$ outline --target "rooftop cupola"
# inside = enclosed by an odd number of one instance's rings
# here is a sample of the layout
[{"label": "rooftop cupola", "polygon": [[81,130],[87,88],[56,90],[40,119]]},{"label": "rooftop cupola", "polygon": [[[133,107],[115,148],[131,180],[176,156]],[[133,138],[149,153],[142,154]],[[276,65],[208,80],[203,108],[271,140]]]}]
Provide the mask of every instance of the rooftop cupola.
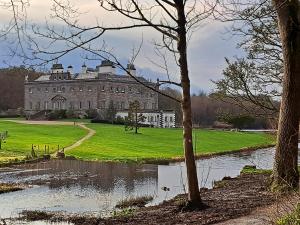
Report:
[{"label": "rooftop cupola", "polygon": [[70,64],[70,66],[68,66],[67,72],[71,75],[73,75],[73,68]]},{"label": "rooftop cupola", "polygon": [[103,60],[101,64],[98,68],[99,73],[106,73],[115,74],[115,67],[113,62],[109,60]]},{"label": "rooftop cupola", "polygon": [[62,64],[53,64],[51,69],[51,73],[63,73],[64,72],[64,68],[63,68]]},{"label": "rooftop cupola", "polygon": [[127,68],[125,69],[131,74],[126,73],[127,75],[131,75],[136,76],[136,69],[134,65],[135,64],[127,64]]},{"label": "rooftop cupola", "polygon": [[85,62],[82,66],[82,73],[87,73],[87,65],[86,67]]}]

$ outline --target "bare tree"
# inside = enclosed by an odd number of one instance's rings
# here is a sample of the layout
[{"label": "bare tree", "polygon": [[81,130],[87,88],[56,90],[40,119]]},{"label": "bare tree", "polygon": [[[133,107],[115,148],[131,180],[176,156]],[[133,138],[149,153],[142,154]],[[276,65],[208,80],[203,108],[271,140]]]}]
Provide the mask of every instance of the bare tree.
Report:
[{"label": "bare tree", "polygon": [[[237,47],[243,49],[246,55],[232,60],[226,59],[227,66],[223,71],[224,78],[214,82],[217,84],[217,93],[215,96],[225,101],[233,103],[253,113],[266,116],[273,118],[278,118],[279,105],[277,102],[281,95],[282,88],[283,58],[279,32],[277,24],[277,16],[271,1],[260,0],[247,3],[233,0],[229,0],[228,4],[224,5],[222,13],[215,15],[220,20],[232,23],[229,30],[229,35],[238,36],[240,40]],[[254,106],[249,110],[248,105]]]},{"label": "bare tree", "polygon": [[[91,27],[81,26],[78,22],[80,13],[67,1],[63,1],[53,0],[53,8],[54,16],[67,25],[68,29],[60,30],[48,24],[46,32],[35,27],[34,32],[49,41],[50,44],[44,49],[37,44],[32,44],[34,59],[46,62],[55,60],[63,56],[76,49],[80,48],[101,58],[108,58],[114,62],[117,67],[128,72],[126,73],[138,82],[159,93],[181,103],[181,107],[183,114],[183,139],[185,159],[187,168],[188,190],[188,198],[190,205],[199,207],[203,206],[200,196],[195,160],[193,150],[190,88],[190,84],[187,55],[187,44],[191,35],[199,26],[200,22],[210,16],[215,6],[208,3],[209,2],[194,0],[157,0],[153,1],[123,0],[98,0],[99,6],[103,9],[123,16],[127,19],[122,25],[112,26],[101,25],[100,22]],[[109,49],[104,45],[96,47],[95,41],[100,39],[108,32],[132,29],[142,28],[151,29],[159,33],[162,37],[161,42],[155,42],[156,50],[169,52],[174,58],[181,76],[175,81],[169,78],[159,83],[174,85],[182,89],[182,99],[178,99],[174,97],[161,92],[156,88],[143,83],[137,77],[133,76]],[[65,47],[59,51],[53,50],[49,50],[53,45],[63,42]],[[50,59],[45,60],[45,56],[51,55]],[[136,53],[131,62],[135,59]]]},{"label": "bare tree", "polygon": [[274,0],[274,5],[277,12],[278,18],[279,29],[282,43],[284,63],[283,88],[282,99],[281,103],[278,134],[273,174],[273,188],[280,188],[285,187],[292,188],[298,188],[299,184],[298,159],[298,139],[299,127],[300,105],[300,66],[299,62],[300,58],[300,6],[298,0],[292,0],[288,1],[282,0]]},{"label": "bare tree", "polygon": [[[8,55],[10,59],[22,55],[26,55],[26,50],[24,46],[25,41],[28,37],[26,33],[27,29],[26,30],[27,22],[27,9],[29,6],[29,0],[4,0],[0,2],[0,7],[10,14],[7,17],[8,20],[0,30],[0,40],[5,40],[7,49],[6,51],[7,57]],[[9,62],[4,62],[9,65]]]}]

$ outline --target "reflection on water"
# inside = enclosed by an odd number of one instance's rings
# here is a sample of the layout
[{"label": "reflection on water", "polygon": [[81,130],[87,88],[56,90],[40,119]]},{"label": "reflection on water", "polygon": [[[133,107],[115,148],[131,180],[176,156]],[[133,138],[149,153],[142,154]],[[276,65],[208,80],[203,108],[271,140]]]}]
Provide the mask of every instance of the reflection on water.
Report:
[{"label": "reflection on water", "polygon": [[[154,195],[154,200],[149,204],[156,204],[162,201],[173,197],[180,193],[184,193],[186,184],[186,169],[184,163],[173,163],[169,165],[144,165],[90,162],[76,161],[56,161],[27,165],[16,166],[10,169],[0,169],[0,182],[16,182],[29,185],[31,187],[25,190],[1,195],[0,208],[0,217],[5,218],[17,216],[18,212],[25,210],[37,210],[56,211],[68,213],[83,213],[97,215],[108,215],[108,212],[112,210],[118,200],[131,196]],[[272,168],[274,149],[265,149],[250,153],[244,153],[234,154],[207,159],[197,161],[197,165],[199,182],[202,187],[212,187],[213,181],[222,179],[225,176],[237,176],[242,168],[246,165],[252,164],[260,168]],[[167,192],[162,190],[162,187],[167,187],[171,190]]]}]

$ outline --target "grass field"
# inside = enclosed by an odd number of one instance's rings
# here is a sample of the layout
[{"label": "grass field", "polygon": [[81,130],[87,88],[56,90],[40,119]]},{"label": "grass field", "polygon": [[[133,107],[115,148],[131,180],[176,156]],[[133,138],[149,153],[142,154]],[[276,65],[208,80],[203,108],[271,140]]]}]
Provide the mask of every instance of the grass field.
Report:
[{"label": "grass field", "polygon": [[[176,129],[141,128],[141,134],[136,134],[129,132],[125,132],[123,126],[86,123],[88,127],[96,131],[95,136],[87,140],[80,146],[74,149],[67,151],[67,155],[72,155],[80,159],[87,160],[126,161],[141,161],[147,159],[169,159],[183,156],[182,143],[182,129]],[[37,146],[40,145],[40,155],[44,150],[44,145],[50,145],[50,153],[57,151],[57,145],[64,147],[69,146],[87,134],[87,131],[78,127],[62,125],[33,125],[21,124],[0,120],[0,132],[7,130],[10,135],[0,150],[0,162],[24,156],[30,154],[32,144]],[[197,149],[197,154],[203,154],[218,153],[226,151],[237,150],[246,147],[255,147],[274,143],[274,137],[263,133],[251,133],[205,130],[195,130]]]},{"label": "grass field", "polygon": [[2,144],[2,150],[0,150],[0,161],[6,161],[9,159],[21,157],[25,156],[31,152],[31,148],[32,144],[36,145],[36,146],[40,145],[40,149],[39,153],[42,153],[44,150],[44,145],[50,145],[50,154],[56,151],[58,145],[62,146],[62,147],[71,145],[86,134],[86,131],[77,127],[72,126],[52,125],[28,125],[11,122],[0,120],[0,133],[7,130],[9,135],[5,142],[7,142]]},{"label": "grass field", "polygon": [[[86,160],[114,160],[121,161],[151,159],[168,159],[183,156],[182,143],[182,129],[167,129],[145,128],[140,129],[142,134],[125,133],[123,126],[96,124],[87,124],[87,126],[95,130],[97,134],[78,147],[67,152],[67,154],[75,156],[78,158]],[[252,147],[271,144],[274,143],[274,138],[268,134],[260,133],[249,133],[206,130],[196,130],[197,149],[197,153],[202,154],[217,153],[226,151],[237,150],[246,147]]]}]

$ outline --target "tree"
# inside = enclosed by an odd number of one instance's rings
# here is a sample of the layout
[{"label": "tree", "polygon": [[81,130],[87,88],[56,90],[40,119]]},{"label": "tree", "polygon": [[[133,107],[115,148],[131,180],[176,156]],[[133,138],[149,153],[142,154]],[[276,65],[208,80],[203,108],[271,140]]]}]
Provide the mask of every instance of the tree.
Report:
[{"label": "tree", "polygon": [[131,102],[129,106],[128,115],[125,121],[125,129],[126,131],[130,130],[134,130],[135,132],[135,134],[137,134],[139,129],[144,121],[145,121],[145,116],[141,113],[140,112],[140,105],[139,101],[133,101],[135,102]]},{"label": "tree", "polygon": [[[231,29],[231,34],[243,37],[237,47],[244,49],[246,54],[244,57],[236,58],[233,60],[226,59],[227,66],[223,72],[224,78],[214,82],[217,84],[217,93],[215,96],[224,101],[233,103],[241,107],[250,112],[274,118],[278,118],[279,106],[276,100],[281,97],[281,92],[283,65],[283,61],[282,48],[280,40],[280,36],[277,24],[277,17],[271,2],[262,0],[253,3],[243,4],[229,0],[227,5],[223,4],[225,9],[219,17],[221,20],[233,22]],[[252,104],[251,110],[247,107]]]},{"label": "tree", "polygon": [[104,114],[105,120],[106,120],[112,123],[114,122],[117,112],[116,107],[114,105],[113,101],[110,101],[108,107],[105,111],[105,116]]},{"label": "tree", "polygon": [[[188,192],[188,200],[191,205],[202,207],[203,205],[200,197],[196,166],[193,150],[190,86],[188,60],[187,41],[190,36],[199,26],[200,22],[209,17],[214,9],[215,5],[209,5],[207,1],[167,0],[144,1],[130,0],[119,1],[113,0],[99,0],[100,7],[107,11],[117,13],[130,20],[127,24],[125,19],[121,25],[109,26],[101,25],[101,22],[89,27],[80,25],[78,16],[82,15],[73,7],[69,5],[69,1],[53,1],[54,16],[64,23],[68,28],[61,31],[54,26],[48,26],[46,33],[39,29],[34,29],[34,33],[47,40],[49,44],[46,49],[36,43],[31,45],[34,58],[30,58],[29,61],[36,60],[41,60],[47,62],[56,60],[70,52],[76,49],[82,49],[100,58],[114,61],[115,66],[125,71],[134,80],[150,89],[181,103],[181,107],[183,115],[182,123],[183,127],[183,141],[185,160],[187,168]],[[116,55],[111,53],[105,44],[101,46],[95,44],[95,40],[99,40],[105,34],[109,32],[132,29],[147,28],[157,32],[161,36],[162,42],[155,42],[155,49],[160,52],[164,62],[169,58],[173,57],[176,65],[178,65],[178,71],[180,75],[177,81],[172,81],[168,75],[167,81],[160,81],[160,83],[174,85],[182,89],[182,98],[178,99],[172,96],[164,94],[154,87],[148,86],[131,73],[117,58]],[[53,47],[53,45],[63,43],[64,48]],[[132,64],[137,55],[135,53],[130,61]],[[167,72],[167,62],[164,66]]]},{"label": "tree", "polygon": [[[299,184],[299,174],[297,166],[298,154],[298,144],[300,99],[300,67],[299,63],[300,55],[299,12],[299,0],[286,1],[282,0],[273,0],[273,6],[271,1],[266,1],[262,0],[249,5],[229,0],[229,5],[233,6],[230,10],[226,7],[227,13],[223,13],[222,20],[238,21],[239,28],[233,27],[233,31],[239,34],[250,38],[244,40],[240,45],[245,47],[247,54],[246,58],[233,63],[228,63],[229,66],[225,72],[225,78],[217,83],[220,94],[238,101],[247,99],[263,108],[267,106],[267,110],[278,111],[279,106],[270,108],[270,103],[272,99],[281,97],[281,101],[278,128],[277,142],[273,172],[273,188],[280,188],[286,187],[293,188],[297,188]],[[254,99],[258,96],[264,101]],[[262,98],[260,94],[256,95],[260,92],[263,93]]]},{"label": "tree", "polygon": [[299,127],[300,105],[300,23],[300,8],[298,0],[292,0],[288,1],[280,0],[274,0],[274,4],[278,17],[278,24],[282,43],[284,64],[283,85],[283,90],[280,111],[279,124],[275,157],[273,172],[273,188],[279,188],[285,187],[292,188],[298,188],[299,184],[298,159],[298,141]]}]

